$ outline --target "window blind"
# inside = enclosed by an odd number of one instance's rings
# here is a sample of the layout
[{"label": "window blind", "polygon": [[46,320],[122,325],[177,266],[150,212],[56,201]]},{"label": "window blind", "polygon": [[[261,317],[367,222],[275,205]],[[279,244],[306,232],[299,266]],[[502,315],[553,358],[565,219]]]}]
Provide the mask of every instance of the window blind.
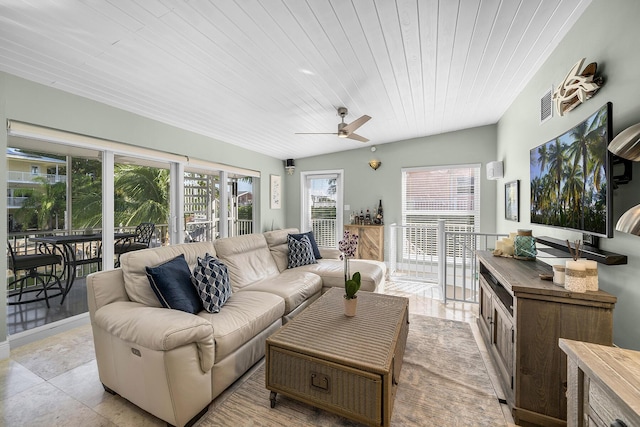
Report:
[{"label": "window blind", "polygon": [[480,177],[480,164],[474,165],[443,166],[433,167],[411,168],[402,169],[402,216],[404,225],[429,225],[436,226],[439,219],[445,219],[447,231],[479,231],[480,197],[479,187]]}]

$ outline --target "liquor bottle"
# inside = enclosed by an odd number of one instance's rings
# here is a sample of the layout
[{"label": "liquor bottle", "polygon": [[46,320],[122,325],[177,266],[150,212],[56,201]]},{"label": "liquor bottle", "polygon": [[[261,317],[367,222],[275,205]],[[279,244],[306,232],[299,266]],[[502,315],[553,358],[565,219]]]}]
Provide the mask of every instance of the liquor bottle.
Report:
[{"label": "liquor bottle", "polygon": [[370,225],[371,223],[371,217],[369,209],[366,210],[365,223],[366,225]]},{"label": "liquor bottle", "polygon": [[362,208],[360,213],[359,220],[359,224],[364,224],[365,219],[364,214],[362,210]]},{"label": "liquor bottle", "polygon": [[376,216],[376,224],[383,224],[383,210],[381,200],[379,200],[379,203]]}]

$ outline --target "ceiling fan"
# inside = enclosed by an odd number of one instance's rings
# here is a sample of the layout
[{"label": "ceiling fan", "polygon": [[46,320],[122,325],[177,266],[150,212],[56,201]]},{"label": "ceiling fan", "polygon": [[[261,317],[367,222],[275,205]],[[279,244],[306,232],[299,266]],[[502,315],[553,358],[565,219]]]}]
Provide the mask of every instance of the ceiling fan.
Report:
[{"label": "ceiling fan", "polygon": [[322,133],[318,132],[308,133],[295,133],[298,134],[330,134],[337,135],[341,138],[347,138],[355,140],[362,142],[367,142],[370,140],[353,132],[372,118],[368,115],[364,115],[352,122],[348,124],[344,122],[344,118],[348,112],[347,108],[343,107],[339,107],[337,111],[342,120],[338,125],[338,131],[333,133]]}]

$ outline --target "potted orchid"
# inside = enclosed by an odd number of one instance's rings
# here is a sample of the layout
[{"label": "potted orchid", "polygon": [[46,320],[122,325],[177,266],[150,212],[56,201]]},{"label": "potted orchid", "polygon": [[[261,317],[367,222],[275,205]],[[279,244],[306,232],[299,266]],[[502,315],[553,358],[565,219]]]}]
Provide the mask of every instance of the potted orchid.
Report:
[{"label": "potted orchid", "polygon": [[352,276],[350,273],[349,266],[349,258],[353,258],[356,253],[358,241],[358,235],[345,230],[342,240],[339,241],[339,249],[341,252],[340,259],[344,260],[345,296],[344,294],[345,304],[345,315],[350,316],[354,316],[356,310],[357,296],[356,294],[360,288],[361,284],[361,276],[359,272],[355,272]]}]

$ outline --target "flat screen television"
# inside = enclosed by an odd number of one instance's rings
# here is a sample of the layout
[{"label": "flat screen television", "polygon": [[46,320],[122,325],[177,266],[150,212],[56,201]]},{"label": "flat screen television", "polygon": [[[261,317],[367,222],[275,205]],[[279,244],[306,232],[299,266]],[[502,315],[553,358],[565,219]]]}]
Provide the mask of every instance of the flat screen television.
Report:
[{"label": "flat screen television", "polygon": [[530,150],[531,223],[578,231],[591,235],[602,237],[613,237],[612,218],[612,175],[611,156],[607,148],[612,135],[612,103],[607,103],[583,121],[561,135],[541,145]]}]

